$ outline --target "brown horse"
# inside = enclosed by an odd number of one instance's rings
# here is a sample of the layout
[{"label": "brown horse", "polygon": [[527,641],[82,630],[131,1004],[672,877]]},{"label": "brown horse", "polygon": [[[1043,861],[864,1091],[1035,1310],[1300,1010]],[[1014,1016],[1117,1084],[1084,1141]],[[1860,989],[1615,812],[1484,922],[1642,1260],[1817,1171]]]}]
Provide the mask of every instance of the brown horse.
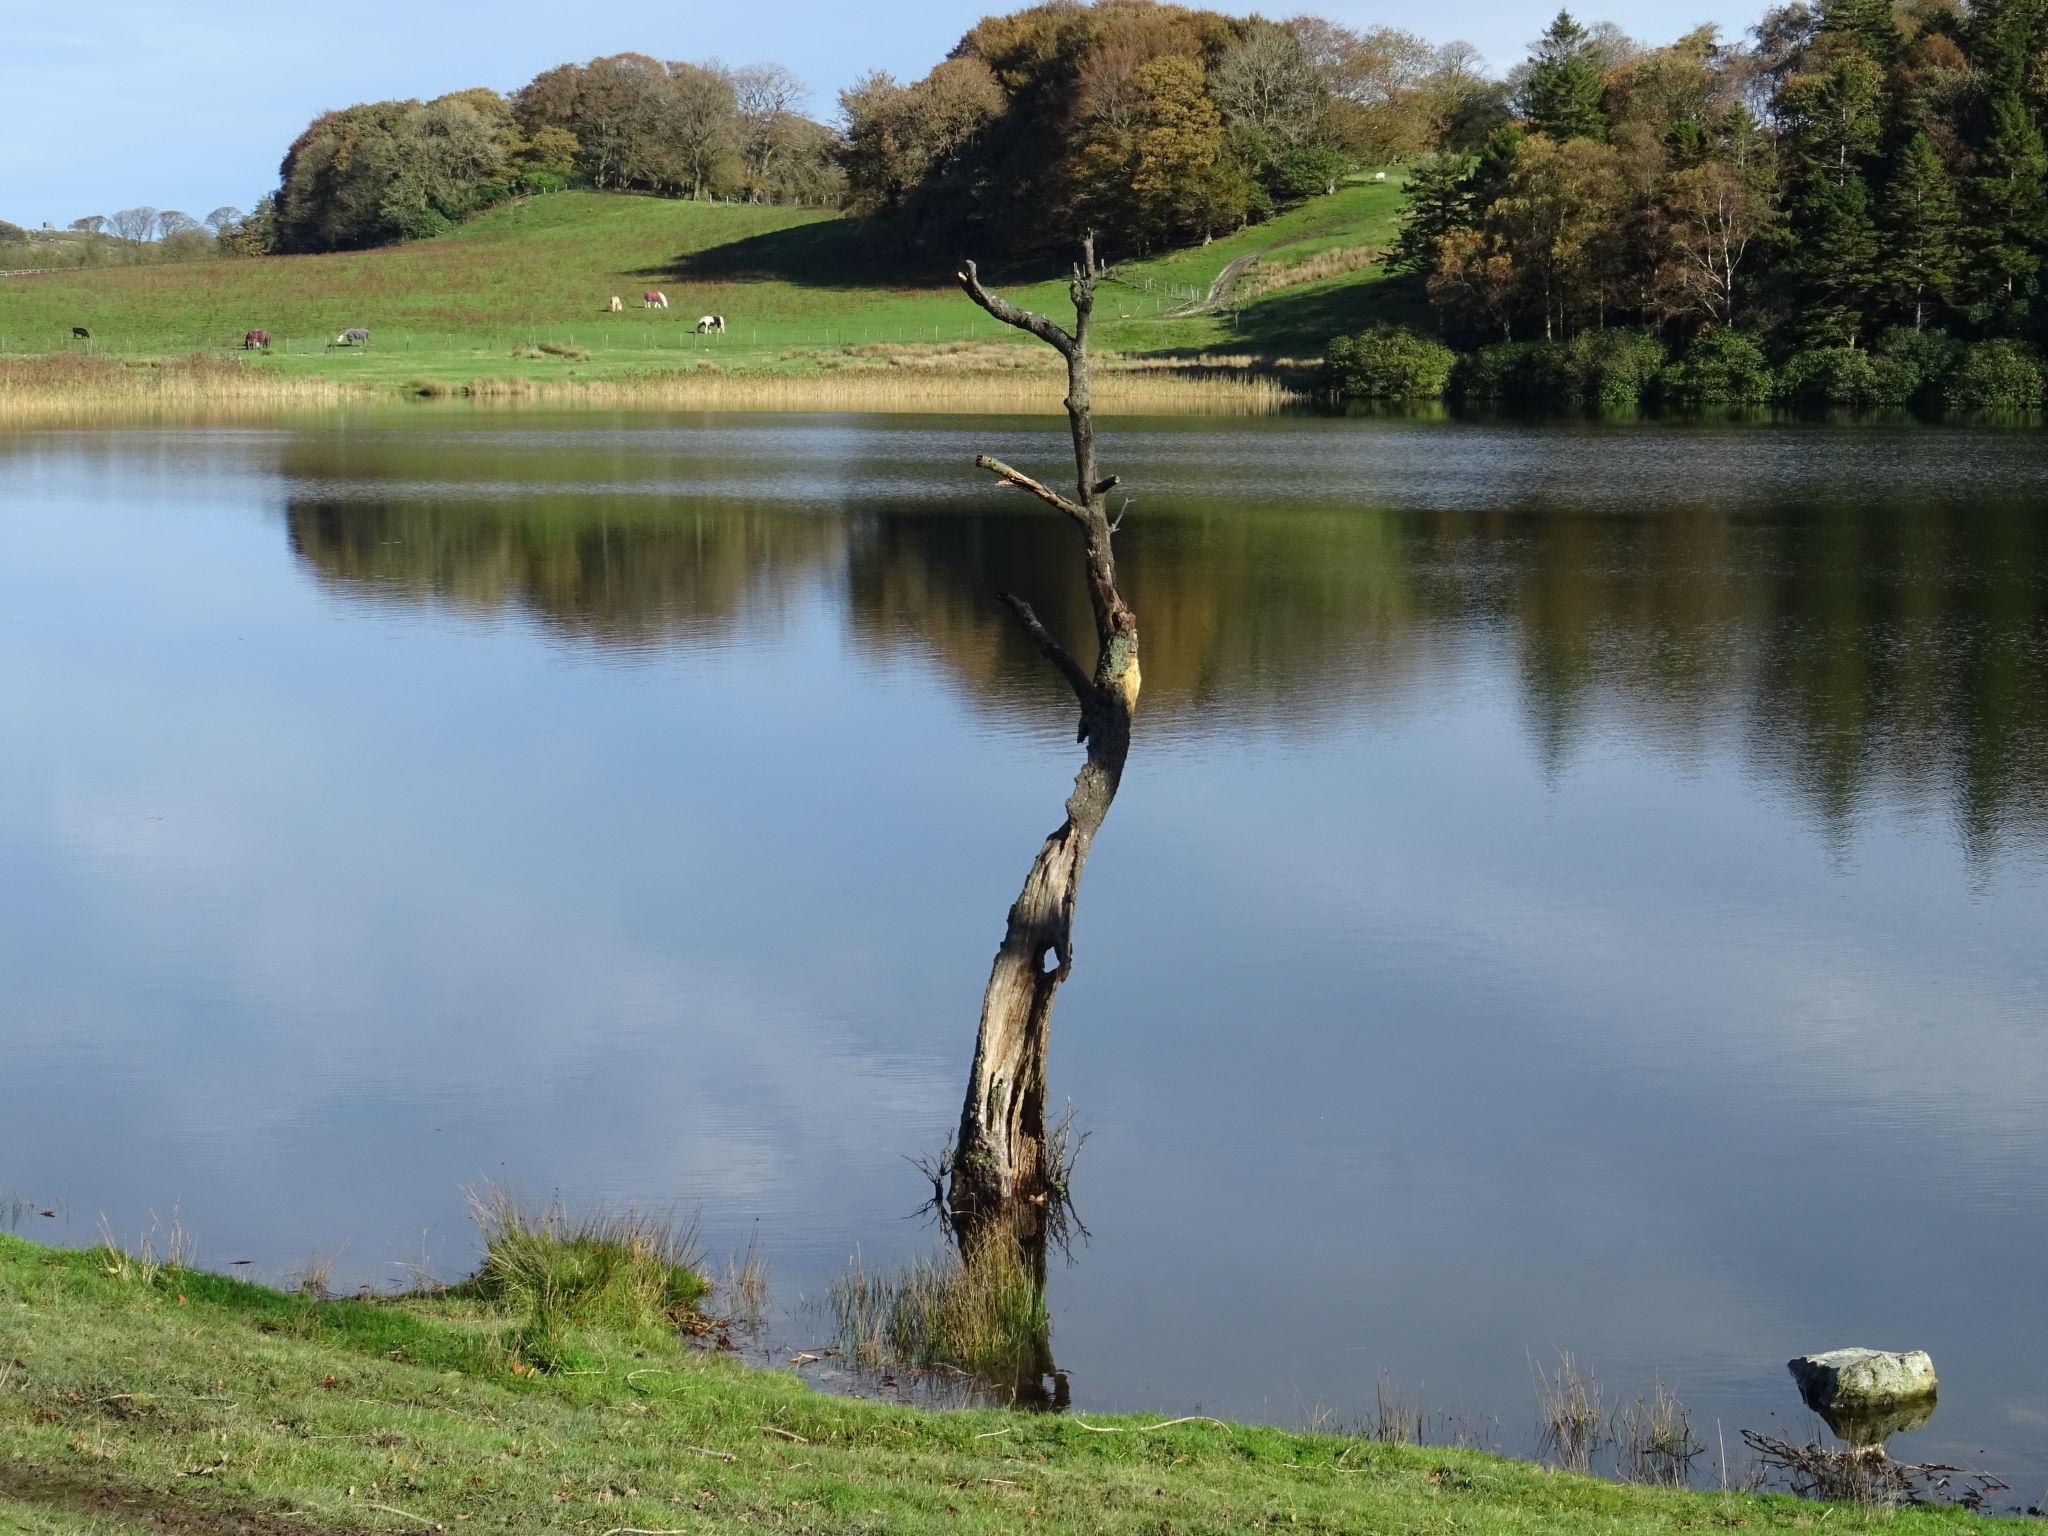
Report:
[{"label": "brown horse", "polygon": [[643,293],[643,307],[664,309],[668,309],[668,301],[664,293],[658,291],[650,290]]},{"label": "brown horse", "polygon": [[271,338],[269,331],[262,329],[252,329],[245,333],[243,344],[245,350],[269,350]]}]

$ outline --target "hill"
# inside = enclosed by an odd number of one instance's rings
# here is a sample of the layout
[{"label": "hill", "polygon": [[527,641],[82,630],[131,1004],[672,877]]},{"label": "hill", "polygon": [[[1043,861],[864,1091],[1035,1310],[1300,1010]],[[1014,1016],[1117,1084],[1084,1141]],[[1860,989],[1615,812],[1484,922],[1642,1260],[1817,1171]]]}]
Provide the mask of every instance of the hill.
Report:
[{"label": "hill", "polygon": [[[691,202],[572,191],[500,206],[441,238],[362,252],[49,273],[0,279],[0,352],[37,353],[70,348],[73,325],[90,329],[91,349],[110,356],[157,357],[237,348],[244,331],[261,326],[277,338],[269,367],[373,382],[534,375],[618,378],[702,363],[749,371],[804,369],[813,350],[1013,340],[1010,334],[963,301],[943,266],[921,268],[877,254],[859,223],[825,210]],[[1362,324],[1389,303],[1374,252],[1391,244],[1398,217],[1400,179],[1362,180],[1209,245],[1118,264],[1119,283],[1098,306],[1099,344],[1107,350],[1162,358],[1208,351],[1313,356],[1332,332]],[[1050,274],[1010,273],[1004,284],[1024,302],[1061,312],[1065,293]],[[374,342],[367,354],[326,350],[347,326],[368,326]],[[588,359],[511,358],[511,351],[544,342],[589,352]],[[727,335],[699,339],[692,324],[704,312],[727,316]],[[668,293],[668,311],[641,309],[640,294],[651,287]],[[628,303],[622,315],[607,310],[614,293]]]}]

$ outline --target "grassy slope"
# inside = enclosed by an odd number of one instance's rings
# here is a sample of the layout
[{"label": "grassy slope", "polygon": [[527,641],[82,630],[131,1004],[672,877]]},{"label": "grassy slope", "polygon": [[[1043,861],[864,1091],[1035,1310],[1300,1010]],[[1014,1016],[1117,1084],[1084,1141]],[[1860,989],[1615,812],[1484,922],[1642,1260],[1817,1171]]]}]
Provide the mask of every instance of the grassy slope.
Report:
[{"label": "grassy slope", "polygon": [[589,1375],[514,1375],[489,1316],[455,1302],[319,1303],[192,1271],[146,1279],[108,1275],[95,1255],[52,1250],[0,1235],[0,1531],[207,1533],[469,1531],[710,1531],[752,1526],[807,1532],[1084,1532],[1405,1531],[1535,1533],[1829,1530],[1922,1534],[1976,1527],[1960,1512],[1876,1514],[1769,1498],[1656,1491],[1561,1475],[1485,1455],[1198,1422],[1142,1433],[1134,1420],[1097,1420],[1127,1432],[1093,1433],[1072,1417],[930,1413],[815,1394],[796,1379],[682,1351],[663,1335],[584,1334],[576,1340]]},{"label": "grassy slope", "polygon": [[[1010,335],[964,302],[946,272],[881,268],[851,222],[820,211],[703,204],[576,192],[506,205],[442,239],[370,252],[68,272],[0,280],[0,351],[41,351],[67,344],[71,325],[90,327],[96,349],[112,354],[159,355],[233,346],[247,328],[266,327],[283,343],[271,366],[378,382],[499,375],[614,377],[714,360],[724,366],[783,367],[792,348],[1006,339]],[[1206,350],[1313,353],[1333,330],[1358,323],[1381,301],[1379,273],[1370,271],[1268,295],[1233,315],[1170,319],[1168,288],[1204,288],[1233,258],[1256,250],[1285,265],[1332,246],[1388,244],[1399,212],[1399,182],[1354,184],[1224,240],[1120,268],[1133,287],[1110,289],[1098,308],[1103,347],[1143,353]],[[513,345],[538,340],[572,342],[593,352],[588,363],[510,359]],[[367,355],[325,352],[322,345],[344,326],[370,326],[377,346]],[[733,330],[723,338],[696,339],[690,324],[705,311],[725,313]],[[1026,301],[1058,311],[1065,297],[1056,283],[1023,286]],[[638,308],[641,291],[662,288],[673,306],[665,313]],[[614,293],[632,306],[616,317],[605,306]]]}]

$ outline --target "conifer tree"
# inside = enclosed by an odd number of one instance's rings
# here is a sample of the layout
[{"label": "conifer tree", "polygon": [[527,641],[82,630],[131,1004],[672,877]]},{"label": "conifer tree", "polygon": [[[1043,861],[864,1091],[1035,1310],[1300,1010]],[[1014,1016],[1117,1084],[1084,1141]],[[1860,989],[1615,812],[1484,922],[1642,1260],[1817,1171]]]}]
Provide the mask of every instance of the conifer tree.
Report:
[{"label": "conifer tree", "polygon": [[1915,330],[1923,329],[1929,305],[1947,300],[1961,269],[1960,211],[1953,185],[1926,132],[1919,130],[1900,152],[1884,201],[1883,285],[1899,304],[1912,313]]},{"label": "conifer tree", "polygon": [[1563,9],[1534,47],[1532,65],[1521,92],[1522,111],[1539,133],[1560,141],[1578,137],[1605,139],[1608,121],[1602,107],[1603,82],[1590,33]]},{"label": "conifer tree", "polygon": [[2008,309],[2034,292],[2038,283],[2048,215],[2048,147],[2023,100],[2008,92],[1991,101],[1989,136],[1980,154],[1977,174],[1970,182],[1971,246],[1978,296],[1994,308]]},{"label": "conifer tree", "polygon": [[1793,209],[1795,241],[1787,266],[1797,306],[1797,328],[1808,345],[1855,345],[1863,330],[1871,302],[1878,289],[1878,236],[1870,215],[1866,185],[1860,175],[1850,174],[1839,180],[1825,175],[1808,176],[1802,184]]},{"label": "conifer tree", "polygon": [[1891,0],[1822,0],[1818,12],[1821,31],[1844,34],[1857,40],[1876,62],[1888,66],[1896,57],[1904,41],[1893,15]]},{"label": "conifer tree", "polygon": [[1436,264],[1438,243],[1446,233],[1471,225],[1474,159],[1466,155],[1447,152],[1424,156],[1415,163],[1408,180],[1401,236],[1387,267],[1392,271],[1429,273]]}]

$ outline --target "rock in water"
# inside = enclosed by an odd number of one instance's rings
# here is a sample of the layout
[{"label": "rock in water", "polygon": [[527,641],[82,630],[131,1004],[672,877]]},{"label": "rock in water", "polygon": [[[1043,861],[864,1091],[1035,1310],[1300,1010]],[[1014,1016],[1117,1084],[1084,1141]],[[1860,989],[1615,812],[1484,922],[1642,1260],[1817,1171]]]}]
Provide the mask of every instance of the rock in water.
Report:
[{"label": "rock in water", "polygon": [[1893,1353],[1864,1348],[1851,1348],[1795,1358],[1787,1364],[1807,1405],[1829,1421],[1867,1419],[1933,1400],[1938,1380],[1930,1356],[1924,1351]]}]

